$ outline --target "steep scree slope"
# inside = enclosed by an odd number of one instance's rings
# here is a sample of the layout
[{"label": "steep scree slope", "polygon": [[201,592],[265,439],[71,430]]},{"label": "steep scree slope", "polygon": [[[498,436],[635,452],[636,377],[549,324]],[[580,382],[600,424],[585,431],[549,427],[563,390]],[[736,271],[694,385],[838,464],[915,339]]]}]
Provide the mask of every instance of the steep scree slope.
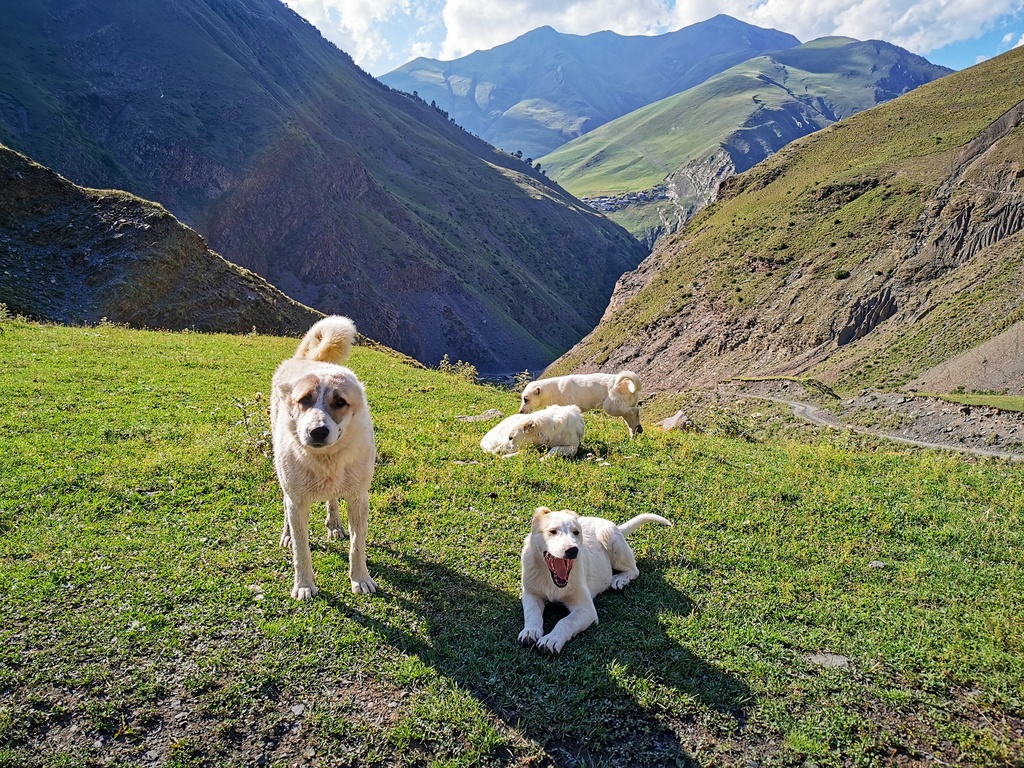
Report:
[{"label": "steep scree slope", "polygon": [[66,323],[95,323],[105,318],[113,322],[158,329],[243,333],[255,330],[275,334],[300,334],[321,316],[287,297],[261,278],[226,261],[208,248],[200,236],[180,223],[162,207],[120,191],[83,189],[7,147],[0,146],[0,300],[10,311],[35,318]]},{"label": "steep scree slope", "polygon": [[643,259],[644,249],[624,231],[582,206],[523,163],[470,136],[422,101],[386,88],[362,72],[309,24],[277,0],[95,0],[52,0],[9,8],[0,31],[0,140],[83,186],[121,189],[158,202],[202,234],[226,258],[262,275],[294,298],[319,310],[349,314],[366,334],[428,363],[446,354],[476,363],[482,370],[516,370],[548,362],[594,327],[618,277]]}]

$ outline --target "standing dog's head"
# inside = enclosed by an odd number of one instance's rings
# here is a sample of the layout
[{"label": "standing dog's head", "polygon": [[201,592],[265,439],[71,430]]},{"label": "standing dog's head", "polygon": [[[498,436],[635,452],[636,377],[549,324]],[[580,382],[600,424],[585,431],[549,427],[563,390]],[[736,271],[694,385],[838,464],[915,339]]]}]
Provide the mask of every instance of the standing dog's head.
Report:
[{"label": "standing dog's head", "polygon": [[289,429],[304,448],[317,449],[326,449],[338,442],[357,413],[366,408],[365,393],[358,379],[347,369],[335,366],[331,371],[312,371],[278,384],[279,405],[287,413]]},{"label": "standing dog's head", "polygon": [[582,545],[582,530],[578,515],[570,510],[553,511],[546,507],[538,507],[533,517],[531,531],[535,546],[541,551],[553,582],[559,589],[568,586],[569,576]]}]

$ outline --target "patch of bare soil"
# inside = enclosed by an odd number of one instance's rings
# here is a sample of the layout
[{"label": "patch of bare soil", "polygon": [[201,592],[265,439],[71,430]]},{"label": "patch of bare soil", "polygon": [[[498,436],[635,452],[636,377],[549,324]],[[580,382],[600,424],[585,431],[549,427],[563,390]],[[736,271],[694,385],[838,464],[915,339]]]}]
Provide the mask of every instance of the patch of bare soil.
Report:
[{"label": "patch of bare soil", "polygon": [[852,398],[842,400],[825,395],[795,382],[776,381],[736,382],[721,386],[720,392],[735,397],[769,400],[789,406],[795,415],[816,425],[839,429],[848,428],[858,432],[926,448],[947,449],[981,455],[1024,460],[1024,414],[987,407],[960,405],[936,398],[910,394],[865,391]]}]

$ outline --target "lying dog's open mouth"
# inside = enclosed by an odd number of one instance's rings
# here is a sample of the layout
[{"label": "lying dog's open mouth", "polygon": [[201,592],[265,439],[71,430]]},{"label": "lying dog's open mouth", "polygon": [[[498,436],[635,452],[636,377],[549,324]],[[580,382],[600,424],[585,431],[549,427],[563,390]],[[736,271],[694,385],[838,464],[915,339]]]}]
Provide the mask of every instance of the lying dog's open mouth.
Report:
[{"label": "lying dog's open mouth", "polygon": [[559,588],[563,588],[567,586],[570,573],[574,564],[574,560],[563,558],[556,558],[544,551],[544,559],[554,584]]}]

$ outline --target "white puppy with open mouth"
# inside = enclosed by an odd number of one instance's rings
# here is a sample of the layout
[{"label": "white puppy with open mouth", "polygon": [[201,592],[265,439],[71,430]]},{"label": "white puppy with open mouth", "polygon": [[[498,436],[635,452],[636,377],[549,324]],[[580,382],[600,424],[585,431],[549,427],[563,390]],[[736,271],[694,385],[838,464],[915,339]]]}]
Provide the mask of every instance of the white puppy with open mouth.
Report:
[{"label": "white puppy with open mouth", "polygon": [[532,414],[514,414],[502,420],[481,439],[481,448],[485,451],[506,457],[516,455],[521,448],[532,445],[548,450],[545,458],[554,455],[573,457],[577,454],[584,432],[584,422],[578,406],[550,406]]},{"label": "white puppy with open mouth", "polygon": [[[553,511],[546,507],[538,507],[533,517],[530,532],[526,537],[521,555],[524,628],[517,638],[520,643],[550,653],[559,653],[570,638],[599,621],[593,598],[608,588],[620,590],[639,575],[635,557],[625,538],[642,524],[650,522],[671,526],[670,520],[655,514],[641,514],[618,526],[604,518],[580,516],[570,510]],[[561,602],[568,610],[569,614],[556,623],[551,632],[545,635],[543,629],[543,612],[546,602]]]},{"label": "white puppy with open mouth", "polygon": [[631,438],[643,433],[638,406],[642,382],[633,371],[623,371],[617,374],[599,373],[575,374],[531,381],[522,391],[520,413],[526,414],[551,405],[576,405],[583,411],[600,409],[612,416],[620,416],[626,422]]},{"label": "white puppy with open mouth", "polygon": [[377,588],[368,571],[365,552],[369,509],[369,488],[374,473],[375,451],[374,430],[363,386],[352,371],[338,364],[348,357],[356,336],[355,324],[347,317],[329,316],[313,325],[300,343],[294,357],[281,363],[273,377],[270,410],[275,467],[284,496],[285,516],[280,544],[293,550],[294,580],[291,596],[298,600],[309,600],[319,592],[314,580],[309,542],[309,520],[312,503],[327,502],[326,526],[328,539],[344,538],[347,534],[339,516],[339,498],[345,498],[351,535],[349,573],[353,593],[372,593]]}]

